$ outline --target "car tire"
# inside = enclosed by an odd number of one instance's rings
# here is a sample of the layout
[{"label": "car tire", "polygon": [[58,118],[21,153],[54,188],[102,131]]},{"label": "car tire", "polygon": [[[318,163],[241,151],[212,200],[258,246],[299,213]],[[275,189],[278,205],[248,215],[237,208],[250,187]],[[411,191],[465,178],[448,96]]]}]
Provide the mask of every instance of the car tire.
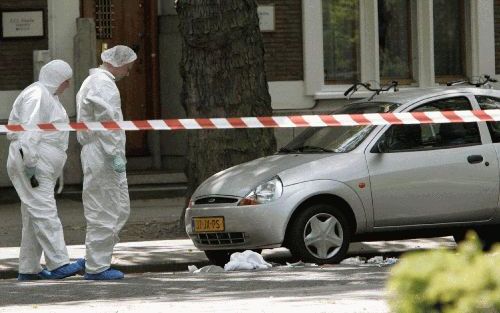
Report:
[{"label": "car tire", "polygon": [[[206,250],[204,252],[206,256],[209,260],[211,264],[223,267],[227,264],[230,260],[231,255],[236,252],[241,252],[245,250]],[[254,249],[251,251],[253,251],[260,254],[262,250],[260,249]]]},{"label": "car tire", "polygon": [[[496,229],[493,227],[480,227],[474,230],[477,234],[479,238],[482,243],[484,251],[489,251],[495,243],[500,242],[500,237],[497,233]],[[466,239],[467,230],[457,231],[453,236],[455,241],[458,244]]]},{"label": "car tire", "polygon": [[224,265],[228,263],[230,258],[231,254],[238,251],[230,250],[206,250],[208,251],[204,251],[204,252],[206,256],[209,260],[211,264],[219,266],[224,267]]},{"label": "car tire", "polygon": [[351,237],[351,226],[344,214],[333,206],[326,204],[314,204],[299,213],[290,224],[288,247],[294,258],[299,259],[305,262],[310,262],[318,264],[338,263],[344,259],[347,253]]}]

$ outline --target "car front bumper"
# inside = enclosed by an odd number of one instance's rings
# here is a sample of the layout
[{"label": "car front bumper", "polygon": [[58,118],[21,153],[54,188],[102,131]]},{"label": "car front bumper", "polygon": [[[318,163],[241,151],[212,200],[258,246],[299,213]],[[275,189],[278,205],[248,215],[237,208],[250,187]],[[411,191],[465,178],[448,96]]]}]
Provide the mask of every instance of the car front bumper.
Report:
[{"label": "car front bumper", "polygon": [[[284,239],[289,213],[286,209],[286,204],[279,200],[274,202],[266,204],[249,206],[237,206],[236,204],[224,205],[204,205],[194,206],[186,210],[185,220],[186,232],[193,241],[194,245],[201,250],[245,249],[252,249],[273,248],[281,246]],[[194,231],[193,217],[224,217],[224,232],[214,232],[198,233]]]}]

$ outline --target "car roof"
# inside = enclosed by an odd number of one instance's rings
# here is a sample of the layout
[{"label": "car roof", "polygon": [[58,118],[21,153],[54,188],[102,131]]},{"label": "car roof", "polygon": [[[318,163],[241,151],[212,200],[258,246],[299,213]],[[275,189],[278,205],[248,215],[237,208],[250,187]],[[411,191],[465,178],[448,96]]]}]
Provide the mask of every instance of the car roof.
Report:
[{"label": "car roof", "polygon": [[[447,87],[443,86],[444,87],[420,88],[410,88],[401,90],[397,92],[385,92],[375,96],[369,102],[389,102],[403,104],[412,103],[429,98],[449,94],[463,93],[476,94],[482,94],[486,90],[490,90],[488,89],[477,88],[471,87],[459,87],[455,86],[451,87]],[[367,102],[367,98],[360,101],[355,102]]]}]

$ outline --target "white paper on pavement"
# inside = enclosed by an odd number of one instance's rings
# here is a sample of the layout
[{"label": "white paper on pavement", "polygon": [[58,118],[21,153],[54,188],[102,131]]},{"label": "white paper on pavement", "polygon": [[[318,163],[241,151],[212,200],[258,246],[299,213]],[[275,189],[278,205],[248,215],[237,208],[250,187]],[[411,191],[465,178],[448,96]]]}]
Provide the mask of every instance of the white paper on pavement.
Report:
[{"label": "white paper on pavement", "polygon": [[247,250],[241,253],[236,252],[231,255],[230,260],[224,267],[224,271],[246,270],[261,269],[265,269],[270,268],[273,266],[266,262],[261,255],[251,250]]},{"label": "white paper on pavement", "polygon": [[340,264],[347,265],[356,265],[365,264],[366,259],[358,256],[357,257],[353,257],[345,259],[340,262]]},{"label": "white paper on pavement", "polygon": [[214,265],[211,265],[205,266],[199,269],[194,265],[189,265],[188,268],[189,272],[194,274],[203,273],[217,273],[224,272],[224,270],[222,267]]},{"label": "white paper on pavement", "polygon": [[367,261],[368,264],[385,265],[390,265],[394,264],[398,262],[398,259],[396,258],[387,258],[385,259],[381,256],[377,256],[372,258]]},{"label": "white paper on pavement", "polygon": [[314,263],[305,263],[301,261],[293,263],[286,262],[288,268],[289,267],[317,267],[318,265]]},{"label": "white paper on pavement", "polygon": [[362,257],[356,256],[358,257],[352,257],[344,260],[340,262],[340,264],[347,265],[359,265],[366,264],[382,266],[383,265],[392,265],[398,262],[398,258],[388,258],[384,259],[383,256],[376,256],[366,260],[367,259]]}]

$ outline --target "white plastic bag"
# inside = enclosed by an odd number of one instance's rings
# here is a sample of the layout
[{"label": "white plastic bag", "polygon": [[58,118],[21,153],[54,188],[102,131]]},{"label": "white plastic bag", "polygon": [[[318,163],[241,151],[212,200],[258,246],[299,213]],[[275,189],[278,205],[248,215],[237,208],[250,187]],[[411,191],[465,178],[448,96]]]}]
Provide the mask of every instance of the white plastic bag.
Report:
[{"label": "white plastic bag", "polygon": [[251,250],[247,250],[241,253],[237,252],[232,254],[230,258],[230,262],[229,262],[224,266],[224,270],[227,271],[243,270],[264,269],[270,268],[273,266],[266,262],[261,255]]}]

